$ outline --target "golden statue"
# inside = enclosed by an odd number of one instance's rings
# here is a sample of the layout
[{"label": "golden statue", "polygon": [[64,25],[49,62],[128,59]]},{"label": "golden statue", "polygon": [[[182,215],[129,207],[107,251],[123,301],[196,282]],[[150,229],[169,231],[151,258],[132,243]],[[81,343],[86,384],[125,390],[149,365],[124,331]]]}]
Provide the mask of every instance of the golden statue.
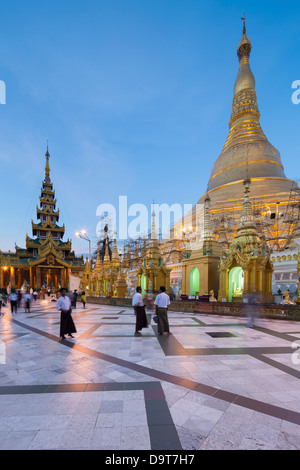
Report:
[{"label": "golden statue", "polygon": [[217,300],[214,295],[214,290],[211,290],[210,293],[210,300],[209,298],[210,302],[217,302]]},{"label": "golden statue", "polygon": [[291,301],[290,296],[290,294],[288,290],[283,292],[284,300],[282,302],[283,305],[295,305],[295,302]]}]

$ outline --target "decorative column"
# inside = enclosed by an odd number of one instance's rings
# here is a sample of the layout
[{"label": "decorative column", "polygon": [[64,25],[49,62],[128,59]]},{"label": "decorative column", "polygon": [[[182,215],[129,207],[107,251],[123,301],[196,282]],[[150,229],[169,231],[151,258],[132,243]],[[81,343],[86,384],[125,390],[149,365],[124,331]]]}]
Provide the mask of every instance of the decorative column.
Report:
[{"label": "decorative column", "polygon": [[30,288],[33,288],[33,278],[32,267],[30,267],[29,270],[29,280]]},{"label": "decorative column", "polygon": [[61,287],[65,287],[65,279],[64,272],[64,268],[61,268],[60,277],[60,283]]},{"label": "decorative column", "polygon": [[15,271],[14,267],[10,267],[10,274],[11,288],[15,288]]},{"label": "decorative column", "polygon": [[37,289],[41,289],[41,269],[40,267],[36,267],[36,287]]}]

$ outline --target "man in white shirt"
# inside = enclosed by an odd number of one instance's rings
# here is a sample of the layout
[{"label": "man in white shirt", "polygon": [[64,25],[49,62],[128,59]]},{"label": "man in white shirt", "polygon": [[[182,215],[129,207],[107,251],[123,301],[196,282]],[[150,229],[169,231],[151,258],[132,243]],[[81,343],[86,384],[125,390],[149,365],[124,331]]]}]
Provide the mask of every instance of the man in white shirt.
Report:
[{"label": "man in white shirt", "polygon": [[132,306],[134,307],[134,311],[136,316],[136,322],[135,335],[137,336],[141,336],[140,330],[143,328],[148,327],[147,319],[145,311],[144,303],[143,298],[141,292],[143,291],[139,285],[136,289],[136,293],[134,295],[132,299]]},{"label": "man in white shirt", "polygon": [[9,297],[11,308],[11,313],[15,312],[16,314],[17,312],[17,303],[18,297],[16,292],[14,291],[16,290],[12,290]]},{"label": "man in white shirt", "polygon": [[31,313],[30,312],[30,308],[31,296],[29,292],[26,292],[25,296],[24,294],[25,308],[25,312]]},{"label": "man in white shirt", "polygon": [[57,310],[61,312],[60,331],[60,336],[62,339],[66,339],[64,334],[68,334],[69,337],[74,338],[72,333],[76,333],[76,328],[73,321],[71,314],[72,311],[70,298],[66,295],[67,293],[66,289],[62,288],[60,292],[61,292],[61,296],[58,300],[56,306]]},{"label": "man in white shirt", "polygon": [[165,292],[165,287],[161,285],[160,290],[160,294],[158,294],[156,298],[154,303],[156,307],[156,314],[158,318],[158,334],[162,336],[164,332],[167,332],[168,336],[169,335],[173,334],[169,331],[169,327],[168,316],[167,311],[170,304],[170,298]]}]

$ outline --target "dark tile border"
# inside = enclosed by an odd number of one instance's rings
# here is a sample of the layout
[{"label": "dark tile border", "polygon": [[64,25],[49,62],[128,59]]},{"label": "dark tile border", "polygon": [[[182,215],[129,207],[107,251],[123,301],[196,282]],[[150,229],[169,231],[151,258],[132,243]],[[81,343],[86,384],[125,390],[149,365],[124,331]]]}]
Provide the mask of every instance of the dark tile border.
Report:
[{"label": "dark tile border", "polygon": [[[156,380],[164,381],[196,391],[222,400],[231,403],[241,406],[272,416],[281,416],[287,421],[300,425],[300,412],[292,412],[289,410],[252,399],[219,389],[176,376],[134,363],[90,349],[67,340],[60,340],[58,337],[22,323],[12,318],[7,319],[22,327],[56,342],[60,343],[67,347],[102,360],[140,373],[158,379]],[[274,348],[245,348],[244,354],[254,353],[256,349],[267,354],[266,350],[271,350]],[[236,349],[230,354],[241,354],[241,349]],[[214,354],[223,354],[219,348],[215,348]],[[284,349],[292,350],[289,348],[275,348],[277,353]],[[165,338],[168,339],[172,338],[172,335]],[[25,390],[29,387],[23,386]],[[225,353],[230,353],[231,349]]]},{"label": "dark tile border", "polygon": [[182,448],[173,419],[169,410],[163,390],[160,382],[123,382],[119,383],[115,382],[102,383],[76,384],[60,384],[21,386],[16,386],[0,387],[0,396],[5,395],[18,394],[25,395],[49,393],[77,393],[83,392],[85,393],[99,391],[123,391],[142,390],[144,394],[145,405],[148,425],[151,445],[151,450],[182,450]]}]

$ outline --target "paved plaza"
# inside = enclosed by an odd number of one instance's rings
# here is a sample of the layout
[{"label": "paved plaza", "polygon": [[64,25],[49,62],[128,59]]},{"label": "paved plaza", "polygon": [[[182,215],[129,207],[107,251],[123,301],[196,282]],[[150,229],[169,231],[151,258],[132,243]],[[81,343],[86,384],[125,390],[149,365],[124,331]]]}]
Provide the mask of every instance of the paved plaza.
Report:
[{"label": "paved plaza", "polygon": [[33,303],[30,314],[23,309],[12,315],[9,308],[4,309],[5,316],[0,318],[1,359],[0,374],[0,449],[39,450],[49,449],[104,450],[191,450],[274,449],[291,450],[300,448],[300,361],[295,342],[300,340],[300,323],[282,320],[257,319],[254,328],[247,328],[247,318],[188,313],[168,312],[172,336],[157,336],[157,325],[152,321],[141,337],[134,337],[135,316],[130,308],[90,304],[84,310],[80,303],[72,314],[77,330],[75,339],[59,340],[60,315],[51,301],[41,300]]}]

